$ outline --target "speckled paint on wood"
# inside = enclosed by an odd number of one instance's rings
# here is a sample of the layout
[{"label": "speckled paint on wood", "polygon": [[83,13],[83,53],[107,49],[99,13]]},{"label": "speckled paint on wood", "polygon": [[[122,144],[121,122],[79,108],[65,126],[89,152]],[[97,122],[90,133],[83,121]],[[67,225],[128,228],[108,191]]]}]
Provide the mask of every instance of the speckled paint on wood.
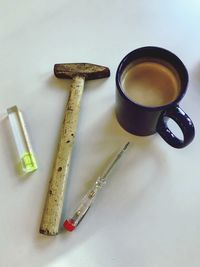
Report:
[{"label": "speckled paint on wood", "polygon": [[67,180],[69,169],[70,162],[74,140],[76,132],[82,94],[83,93],[84,83],[85,78],[77,76],[73,78],[73,80],[69,98],[66,109],[65,117],[63,123],[57,157],[55,163],[52,177],[49,184],[49,188],[46,201],[40,228],[40,233],[47,235],[54,235],[58,234],[60,222],[64,199],[65,188]]}]

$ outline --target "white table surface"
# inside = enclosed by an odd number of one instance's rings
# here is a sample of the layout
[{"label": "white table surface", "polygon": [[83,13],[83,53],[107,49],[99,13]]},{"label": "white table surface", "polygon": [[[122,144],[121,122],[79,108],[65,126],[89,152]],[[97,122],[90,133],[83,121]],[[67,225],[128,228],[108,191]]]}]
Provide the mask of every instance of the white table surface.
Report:
[{"label": "white table surface", "polygon": [[[1,115],[0,128],[0,203],[1,209],[0,230],[0,267],[65,267],[103,267],[133,266],[140,267],[200,267],[200,181],[199,166],[200,140],[199,136],[200,96],[200,2],[196,0],[187,1],[179,0],[160,1],[136,0],[97,1],[41,0],[30,1],[20,0],[0,0],[0,111]],[[115,73],[120,60],[129,52],[139,47],[148,45],[160,46],[170,50],[179,56],[188,68],[190,79],[189,89],[180,106],[191,116],[196,128],[196,137],[191,145],[181,150],[174,149],[165,143],[159,135],[144,138],[128,134],[120,127],[114,115],[115,95]],[[63,231],[56,237],[43,236],[38,232],[52,166],[55,155],[63,113],[69,90],[70,82],[55,79],[52,72],[54,64],[61,62],[89,62],[108,66],[112,74],[109,79],[87,82],[85,89],[72,161],[63,214],[62,222],[76,206],[78,202],[115,152],[128,140],[134,143],[114,170],[106,187],[102,190],[92,208],[73,234]],[[14,150],[5,113],[6,109],[15,104],[23,111],[25,119],[39,165],[38,171],[25,179],[19,177],[16,172],[13,159]]]}]

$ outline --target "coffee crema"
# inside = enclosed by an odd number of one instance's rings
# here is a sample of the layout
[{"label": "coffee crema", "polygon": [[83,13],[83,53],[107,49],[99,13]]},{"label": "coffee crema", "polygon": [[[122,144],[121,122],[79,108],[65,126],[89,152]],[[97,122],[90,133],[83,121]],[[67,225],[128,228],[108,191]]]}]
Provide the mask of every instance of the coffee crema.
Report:
[{"label": "coffee crema", "polygon": [[124,92],[126,96],[134,102],[143,106],[152,107],[164,106],[172,102],[177,98],[180,93],[180,80],[176,71],[165,65],[159,62],[147,61],[145,62],[140,62],[133,65],[127,66],[122,76],[121,83]]}]

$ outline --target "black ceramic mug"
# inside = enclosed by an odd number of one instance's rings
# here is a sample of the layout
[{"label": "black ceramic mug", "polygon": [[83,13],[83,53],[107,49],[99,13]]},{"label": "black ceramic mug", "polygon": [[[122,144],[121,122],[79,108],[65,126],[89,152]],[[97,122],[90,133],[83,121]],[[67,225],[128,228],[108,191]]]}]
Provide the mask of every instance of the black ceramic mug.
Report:
[{"label": "black ceramic mug", "polygon": [[[188,73],[182,61],[175,55],[169,51],[158,47],[142,47],[131,52],[123,58],[118,67],[116,75],[116,115],[119,123],[124,129],[133,134],[141,136],[147,136],[158,132],[165,141],[170,145],[176,148],[182,148],[188,145],[193,140],[195,133],[194,126],[191,120],[185,112],[179,107],[179,103],[185,94],[188,83]],[[176,122],[180,128],[183,134],[183,139],[177,138],[168,127],[167,123],[169,118],[170,118]]]}]

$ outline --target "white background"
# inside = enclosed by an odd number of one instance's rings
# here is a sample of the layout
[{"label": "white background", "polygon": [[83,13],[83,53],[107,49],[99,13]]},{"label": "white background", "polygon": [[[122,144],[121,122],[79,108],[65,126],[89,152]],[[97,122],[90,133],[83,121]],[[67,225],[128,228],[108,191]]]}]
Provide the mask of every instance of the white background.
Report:
[{"label": "white background", "polygon": [[[200,94],[200,4],[198,0],[185,1],[181,0],[158,1],[136,0],[97,1],[41,0],[30,1],[20,0],[0,0],[0,110],[1,114],[0,129],[0,267],[65,267],[112,267],[131,266],[142,267],[200,267],[200,183],[199,166],[200,140],[199,136]],[[181,150],[174,149],[165,143],[159,135],[148,137],[135,137],[125,132],[117,123],[114,112],[115,98],[115,73],[120,60],[129,52],[139,47],[147,45],[160,46],[172,51],[180,57],[187,67],[190,77],[189,89],[180,106],[191,116],[196,128],[196,137],[191,145]],[[63,212],[62,223],[102,171],[117,150],[129,139],[134,145],[129,149],[113,172],[107,185],[101,192],[87,215],[74,233],[67,233],[63,229],[57,237],[46,237],[38,233],[44,203],[52,166],[55,155],[63,113],[70,86],[70,81],[59,80],[53,77],[53,64],[63,62],[89,62],[109,66],[112,76],[108,79],[87,82],[84,94]],[[11,105],[17,105],[23,112],[39,166],[38,171],[26,178],[21,178],[17,175],[14,164],[14,149],[5,112]]]}]

